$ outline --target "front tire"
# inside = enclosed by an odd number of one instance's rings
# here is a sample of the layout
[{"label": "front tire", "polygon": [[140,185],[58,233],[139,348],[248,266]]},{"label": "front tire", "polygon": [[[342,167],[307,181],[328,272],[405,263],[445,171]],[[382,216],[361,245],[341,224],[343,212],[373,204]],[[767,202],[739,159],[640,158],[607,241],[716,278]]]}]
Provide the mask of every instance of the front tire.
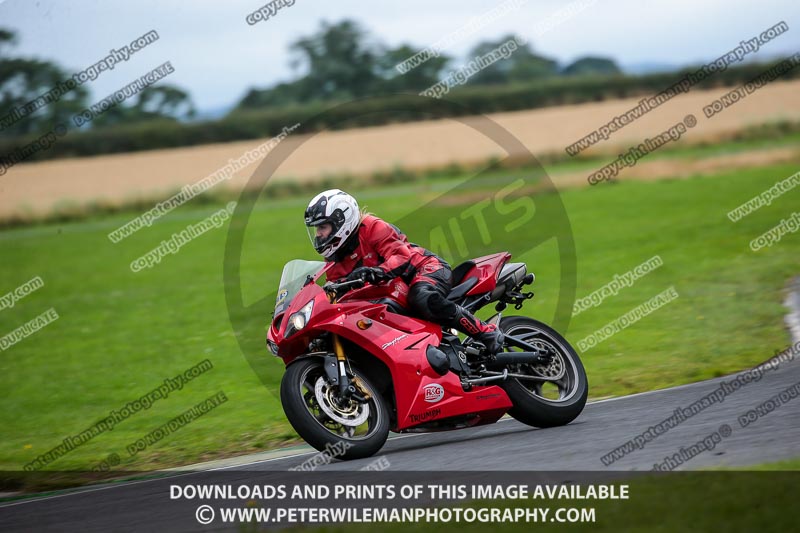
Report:
[{"label": "front tire", "polygon": [[515,406],[508,412],[512,417],[525,424],[536,427],[543,428],[565,425],[572,421],[583,411],[588,395],[588,383],[585,370],[576,351],[559,333],[542,322],[523,316],[502,317],[499,327],[503,333],[512,335],[553,353],[552,361],[547,365],[533,365],[527,364],[507,365],[509,373],[531,375],[558,376],[563,368],[563,376],[556,382],[531,381],[511,378],[500,383]]},{"label": "front tire", "polygon": [[359,403],[353,400],[341,405],[335,401],[338,396],[337,388],[328,386],[322,359],[314,357],[300,360],[289,365],[282,379],[280,394],[283,409],[292,427],[306,442],[319,451],[338,450],[335,458],[346,460],[368,457],[376,453],[386,441],[389,431],[389,411],[383,398],[362,372],[353,371],[371,397],[366,403]]}]

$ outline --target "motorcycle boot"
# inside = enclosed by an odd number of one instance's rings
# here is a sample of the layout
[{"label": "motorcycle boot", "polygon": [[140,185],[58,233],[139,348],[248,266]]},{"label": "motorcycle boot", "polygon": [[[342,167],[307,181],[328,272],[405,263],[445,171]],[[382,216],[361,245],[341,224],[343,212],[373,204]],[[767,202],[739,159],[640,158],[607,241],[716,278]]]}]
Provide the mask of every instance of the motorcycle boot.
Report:
[{"label": "motorcycle boot", "polygon": [[456,305],[456,312],[454,320],[448,320],[446,326],[454,328],[463,333],[468,335],[484,345],[490,353],[495,354],[503,350],[504,335],[498,330],[496,325],[486,323],[477,318],[464,308],[460,306]]}]

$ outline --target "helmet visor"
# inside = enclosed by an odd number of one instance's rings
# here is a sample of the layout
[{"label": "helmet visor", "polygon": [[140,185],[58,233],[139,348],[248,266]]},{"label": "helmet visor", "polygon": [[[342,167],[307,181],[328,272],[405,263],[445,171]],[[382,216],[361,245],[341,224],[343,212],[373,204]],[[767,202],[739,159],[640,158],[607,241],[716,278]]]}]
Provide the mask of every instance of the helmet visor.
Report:
[{"label": "helmet visor", "polygon": [[337,238],[335,233],[335,229],[330,222],[325,222],[311,226],[306,226],[308,236],[317,253],[324,254],[325,249],[331,245]]}]

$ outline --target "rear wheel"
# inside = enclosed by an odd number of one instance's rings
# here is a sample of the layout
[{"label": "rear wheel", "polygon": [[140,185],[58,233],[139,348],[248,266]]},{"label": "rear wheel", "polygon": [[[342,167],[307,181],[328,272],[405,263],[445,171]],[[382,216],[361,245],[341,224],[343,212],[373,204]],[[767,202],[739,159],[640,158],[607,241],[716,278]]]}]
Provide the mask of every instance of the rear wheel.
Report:
[{"label": "rear wheel", "polygon": [[337,387],[328,384],[322,360],[315,357],[297,361],[287,368],[282,380],[280,393],[283,409],[291,425],[306,442],[318,450],[336,451],[335,458],[348,460],[371,456],[383,446],[389,434],[389,412],[383,398],[364,375],[355,370],[353,375],[357,378],[360,388],[370,397],[365,404],[352,399],[340,401]]},{"label": "rear wheel", "polygon": [[[507,366],[509,373],[542,378],[538,380],[530,380],[519,378],[510,378],[499,383],[506,391],[514,406],[509,412],[512,417],[528,425],[542,428],[564,425],[572,421],[583,411],[588,395],[588,384],[585,370],[576,351],[559,333],[542,322],[527,317],[514,316],[501,319],[499,326],[503,333],[514,336],[550,354],[551,358],[549,364],[516,364]],[[507,348],[508,351],[522,351],[517,348]]]}]

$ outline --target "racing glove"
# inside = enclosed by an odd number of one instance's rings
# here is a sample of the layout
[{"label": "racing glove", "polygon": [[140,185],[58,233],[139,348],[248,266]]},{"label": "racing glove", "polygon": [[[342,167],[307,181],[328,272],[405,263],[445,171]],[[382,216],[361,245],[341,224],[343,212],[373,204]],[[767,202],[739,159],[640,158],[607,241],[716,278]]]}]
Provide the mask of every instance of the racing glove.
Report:
[{"label": "racing glove", "polygon": [[347,281],[351,281],[357,279],[361,279],[372,284],[376,284],[388,279],[390,279],[390,275],[388,274],[382,269],[378,267],[358,267],[351,272],[347,277]]}]

